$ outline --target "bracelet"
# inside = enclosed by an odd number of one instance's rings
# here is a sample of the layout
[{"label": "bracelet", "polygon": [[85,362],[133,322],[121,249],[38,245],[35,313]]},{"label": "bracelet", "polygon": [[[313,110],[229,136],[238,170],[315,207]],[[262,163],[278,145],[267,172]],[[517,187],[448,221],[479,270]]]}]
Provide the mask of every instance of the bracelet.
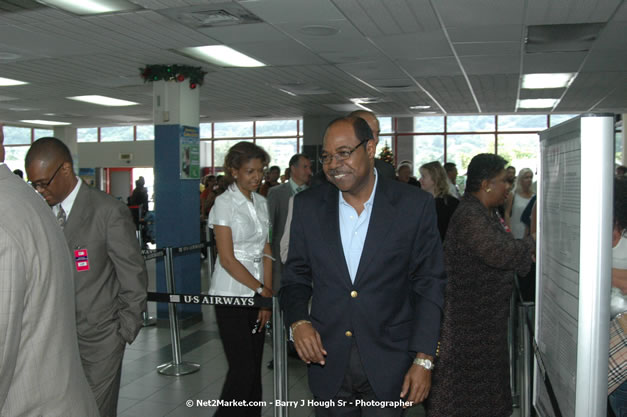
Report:
[{"label": "bracelet", "polygon": [[294,332],[297,327],[301,325],[306,323],[311,324],[311,322],[307,320],[299,320],[291,325],[291,331]]}]

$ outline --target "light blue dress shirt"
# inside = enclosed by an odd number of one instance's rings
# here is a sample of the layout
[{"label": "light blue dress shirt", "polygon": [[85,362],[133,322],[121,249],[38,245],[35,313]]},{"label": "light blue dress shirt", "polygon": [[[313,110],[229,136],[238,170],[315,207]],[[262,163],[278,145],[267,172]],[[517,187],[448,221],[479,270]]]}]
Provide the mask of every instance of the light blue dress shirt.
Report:
[{"label": "light blue dress shirt", "polygon": [[364,209],[359,216],[356,210],[349,204],[344,199],[340,190],[339,192],[339,222],[341,239],[345,258],[348,268],[351,280],[354,283],[361,257],[366,237],[371,216],[374,199],[378,181],[377,170],[374,170],[375,180],[373,189],[369,198],[364,204]]}]

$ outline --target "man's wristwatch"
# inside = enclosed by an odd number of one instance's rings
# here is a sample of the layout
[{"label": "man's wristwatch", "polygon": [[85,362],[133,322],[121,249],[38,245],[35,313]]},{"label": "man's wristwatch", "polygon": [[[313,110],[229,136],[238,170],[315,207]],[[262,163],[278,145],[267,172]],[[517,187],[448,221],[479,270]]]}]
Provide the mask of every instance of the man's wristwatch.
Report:
[{"label": "man's wristwatch", "polygon": [[262,285],[255,290],[256,293],[260,295],[262,294],[264,287],[263,283]]},{"label": "man's wristwatch", "polygon": [[413,360],[413,364],[421,366],[428,370],[433,370],[434,368],[434,364],[430,359],[422,358],[416,358]]}]

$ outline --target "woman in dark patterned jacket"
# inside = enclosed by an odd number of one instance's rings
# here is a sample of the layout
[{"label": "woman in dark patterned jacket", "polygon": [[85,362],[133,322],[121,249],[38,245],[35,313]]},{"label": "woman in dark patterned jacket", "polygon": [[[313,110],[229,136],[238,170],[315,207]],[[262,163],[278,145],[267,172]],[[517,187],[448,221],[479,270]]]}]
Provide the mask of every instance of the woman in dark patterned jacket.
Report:
[{"label": "woman in dark patterned jacket", "polygon": [[512,414],[512,401],[509,380],[509,361],[507,339],[508,316],[513,282],[513,270],[525,275],[531,265],[535,244],[533,236],[518,240],[514,238],[495,208],[505,203],[509,188],[504,168],[507,162],[495,154],[480,154],[473,158],[468,168],[466,192],[450,221],[444,246],[446,271],[448,278],[439,352],[433,373],[431,393],[427,401],[427,417],[504,417]]}]

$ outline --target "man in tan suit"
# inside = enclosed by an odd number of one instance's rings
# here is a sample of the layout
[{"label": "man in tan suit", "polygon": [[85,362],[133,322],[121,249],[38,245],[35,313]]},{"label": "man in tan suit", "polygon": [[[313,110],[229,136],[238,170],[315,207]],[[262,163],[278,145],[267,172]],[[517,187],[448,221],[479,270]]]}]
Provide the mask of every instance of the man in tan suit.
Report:
[{"label": "man in tan suit", "polygon": [[50,210],[29,186],[4,165],[4,151],[0,126],[0,231],[0,416],[40,416],[95,417],[99,415],[94,397],[88,386],[80,361],[76,332],[73,282],[71,278],[71,260],[62,233],[54,223],[54,218]]},{"label": "man in tan suit", "polygon": [[122,203],[114,198],[81,182],[74,174],[72,158],[68,149],[59,139],[49,137],[36,140],[27,153],[25,166],[31,184],[45,199],[63,230],[72,257],[76,295],[76,317],[80,355],[85,373],[96,399],[102,417],[116,416],[123,354],[126,343],[132,343],[142,326],[142,313],[146,308],[147,275],[144,262],[135,235],[135,229],[129,209]]}]

